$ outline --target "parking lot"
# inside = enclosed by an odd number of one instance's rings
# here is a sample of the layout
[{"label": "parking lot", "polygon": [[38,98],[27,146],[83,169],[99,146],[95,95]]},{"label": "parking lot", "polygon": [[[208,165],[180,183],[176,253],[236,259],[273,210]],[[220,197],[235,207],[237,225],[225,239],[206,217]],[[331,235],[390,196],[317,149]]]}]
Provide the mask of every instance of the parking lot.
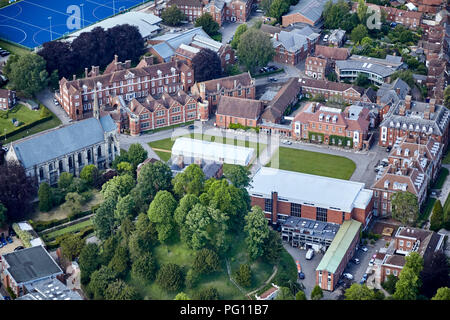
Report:
[{"label": "parking lot", "polygon": [[[368,250],[365,252],[360,249],[356,252],[353,258],[357,258],[361,261],[358,265],[350,261],[344,271],[344,273],[349,273],[353,275],[353,280],[349,281],[345,280],[342,276],[343,283],[336,288],[333,292],[323,291],[324,295],[323,300],[333,300],[337,299],[341,293],[342,285],[347,282],[349,287],[353,283],[359,283],[369,266],[369,261],[379,248],[384,247],[386,240],[380,239],[373,245],[366,245]],[[305,279],[297,281],[305,285],[305,294],[309,300],[311,292],[316,284],[316,278],[315,271],[324,255],[316,252],[311,260],[306,260],[305,255],[307,251],[292,247],[288,244],[284,242],[284,247],[294,259],[299,261],[303,272],[305,275]]]},{"label": "parking lot", "polygon": [[7,245],[0,248],[0,255],[1,255],[13,252],[14,249],[19,246],[23,246],[23,244],[19,238],[15,236],[13,237],[12,238],[13,242],[11,243],[7,243]]}]

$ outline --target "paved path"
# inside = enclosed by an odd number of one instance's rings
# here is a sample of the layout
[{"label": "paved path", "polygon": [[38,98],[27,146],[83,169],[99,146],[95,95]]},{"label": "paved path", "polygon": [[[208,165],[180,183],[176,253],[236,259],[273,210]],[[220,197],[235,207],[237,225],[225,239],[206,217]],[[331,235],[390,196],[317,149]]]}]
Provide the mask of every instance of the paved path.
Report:
[{"label": "paved path", "polygon": [[46,89],[41,92],[37,94],[37,99],[52,112],[60,119],[63,124],[68,124],[70,123],[70,119],[67,114],[61,106],[56,106],[53,101],[54,97],[53,93],[48,89]]},{"label": "paved path", "polygon": [[248,295],[251,299],[251,296],[268,284],[270,283],[277,273],[278,269],[278,267],[276,266],[274,266],[272,275],[264,282],[264,284],[255,290],[254,290],[251,292],[247,293],[247,297]]}]

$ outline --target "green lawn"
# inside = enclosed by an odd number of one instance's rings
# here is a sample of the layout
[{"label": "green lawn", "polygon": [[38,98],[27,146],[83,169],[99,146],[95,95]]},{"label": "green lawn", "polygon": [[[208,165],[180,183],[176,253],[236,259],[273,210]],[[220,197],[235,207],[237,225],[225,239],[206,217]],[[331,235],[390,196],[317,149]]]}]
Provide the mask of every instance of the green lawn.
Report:
[{"label": "green lawn", "polygon": [[450,152],[447,152],[443,158],[442,160],[442,164],[450,164]]},{"label": "green lawn", "polygon": [[88,220],[82,222],[65,228],[48,233],[43,235],[44,240],[46,241],[50,239],[53,239],[61,235],[68,233],[73,233],[78,231],[84,228],[85,227],[94,225],[93,224],[92,219],[88,219]]},{"label": "green lawn", "polygon": [[435,189],[440,189],[442,188],[444,183],[446,179],[449,174],[449,170],[443,167],[442,167],[438,175],[438,177],[435,182],[432,188]]},{"label": "green lawn", "polygon": [[[16,119],[22,123],[21,125],[29,124],[40,119],[40,110],[31,110],[23,104],[19,104],[8,112],[8,118],[6,119],[0,117],[0,127],[2,132],[0,132],[2,135],[13,131],[21,127],[15,127],[12,122],[12,118]],[[7,114],[3,110],[0,114]]]},{"label": "green lawn", "polygon": [[16,140],[21,139],[28,136],[59,126],[61,122],[57,116],[53,114],[52,118],[47,121],[44,122],[36,125],[29,129],[18,133],[11,136],[5,140],[2,140],[2,143],[9,143]]},{"label": "green lawn", "polygon": [[[208,141],[220,143],[239,145],[241,146],[244,141],[235,139],[234,140],[222,138],[221,137],[206,135],[201,135],[192,133],[184,136],[196,139]],[[149,143],[149,146],[154,149],[160,149],[164,150],[171,151],[176,139],[168,138],[152,142]],[[259,143],[257,144],[249,141],[245,141],[244,146],[254,148],[256,147],[257,155],[259,155],[266,148],[266,144]],[[169,160],[171,156],[171,153],[162,151],[154,150],[163,161]]]},{"label": "green lawn", "polygon": [[270,167],[274,161],[274,157],[279,157],[279,169],[293,171],[310,174],[342,179],[349,180],[356,168],[355,164],[352,160],[339,156],[307,151],[284,147],[280,147],[272,159],[272,161],[265,167]]},{"label": "green lawn", "polygon": [[[11,44],[11,43],[0,40],[0,47],[3,49],[7,50],[13,54],[19,55],[24,55],[31,52],[31,51],[16,45]],[[1,4],[0,6],[1,8]]]}]

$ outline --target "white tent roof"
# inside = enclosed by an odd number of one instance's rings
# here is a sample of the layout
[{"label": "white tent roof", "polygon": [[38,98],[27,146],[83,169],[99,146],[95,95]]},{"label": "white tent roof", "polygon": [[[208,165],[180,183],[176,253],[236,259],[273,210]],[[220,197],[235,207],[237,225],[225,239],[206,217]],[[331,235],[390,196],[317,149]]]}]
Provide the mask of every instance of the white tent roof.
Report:
[{"label": "white tent roof", "polygon": [[218,143],[181,137],[176,140],[172,148],[172,155],[200,158],[206,160],[213,160],[233,164],[248,165],[254,154],[254,149],[244,147]]}]

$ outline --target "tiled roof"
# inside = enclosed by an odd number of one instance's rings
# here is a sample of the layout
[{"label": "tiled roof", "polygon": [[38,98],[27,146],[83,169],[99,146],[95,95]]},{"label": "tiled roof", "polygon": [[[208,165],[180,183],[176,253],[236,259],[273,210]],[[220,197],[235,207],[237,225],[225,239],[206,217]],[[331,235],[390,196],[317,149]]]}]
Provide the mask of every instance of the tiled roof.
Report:
[{"label": "tiled roof", "polygon": [[267,121],[273,122],[285,113],[286,108],[291,102],[293,100],[298,96],[300,89],[300,84],[297,77],[294,77],[289,80],[279,91],[272,101],[270,103],[263,113],[262,118]]},{"label": "tiled roof", "polygon": [[315,56],[320,57],[322,57],[334,60],[346,60],[350,55],[350,49],[346,48],[329,47],[320,45],[316,45],[315,48]]},{"label": "tiled roof", "polygon": [[365,94],[364,93],[364,88],[353,85],[340,82],[336,82],[325,80],[321,80],[309,78],[303,78],[299,80],[302,87],[309,87],[327,90],[343,92],[351,88],[358,92],[361,95]]},{"label": "tiled roof", "polygon": [[240,85],[242,87],[247,87],[252,85],[252,79],[249,73],[243,73],[238,75],[221,78],[211,80],[203,82],[206,92],[218,92],[218,84],[220,89],[224,88],[229,90],[234,89]]},{"label": "tiled roof", "polygon": [[203,7],[203,4],[201,0],[170,0],[167,4],[168,8],[169,7],[173,5],[181,6],[198,7]]},{"label": "tiled roof", "polygon": [[221,96],[219,102],[217,109],[217,115],[226,115],[234,117],[256,120],[259,118],[262,108],[262,102],[258,100],[245,99],[241,98],[225,96]]},{"label": "tiled roof", "polygon": [[[301,14],[314,23],[317,23],[320,19],[325,5],[328,0],[301,0],[298,4],[290,7],[290,11],[286,15],[297,13]],[[332,0],[333,4],[337,2],[337,0]]]}]

